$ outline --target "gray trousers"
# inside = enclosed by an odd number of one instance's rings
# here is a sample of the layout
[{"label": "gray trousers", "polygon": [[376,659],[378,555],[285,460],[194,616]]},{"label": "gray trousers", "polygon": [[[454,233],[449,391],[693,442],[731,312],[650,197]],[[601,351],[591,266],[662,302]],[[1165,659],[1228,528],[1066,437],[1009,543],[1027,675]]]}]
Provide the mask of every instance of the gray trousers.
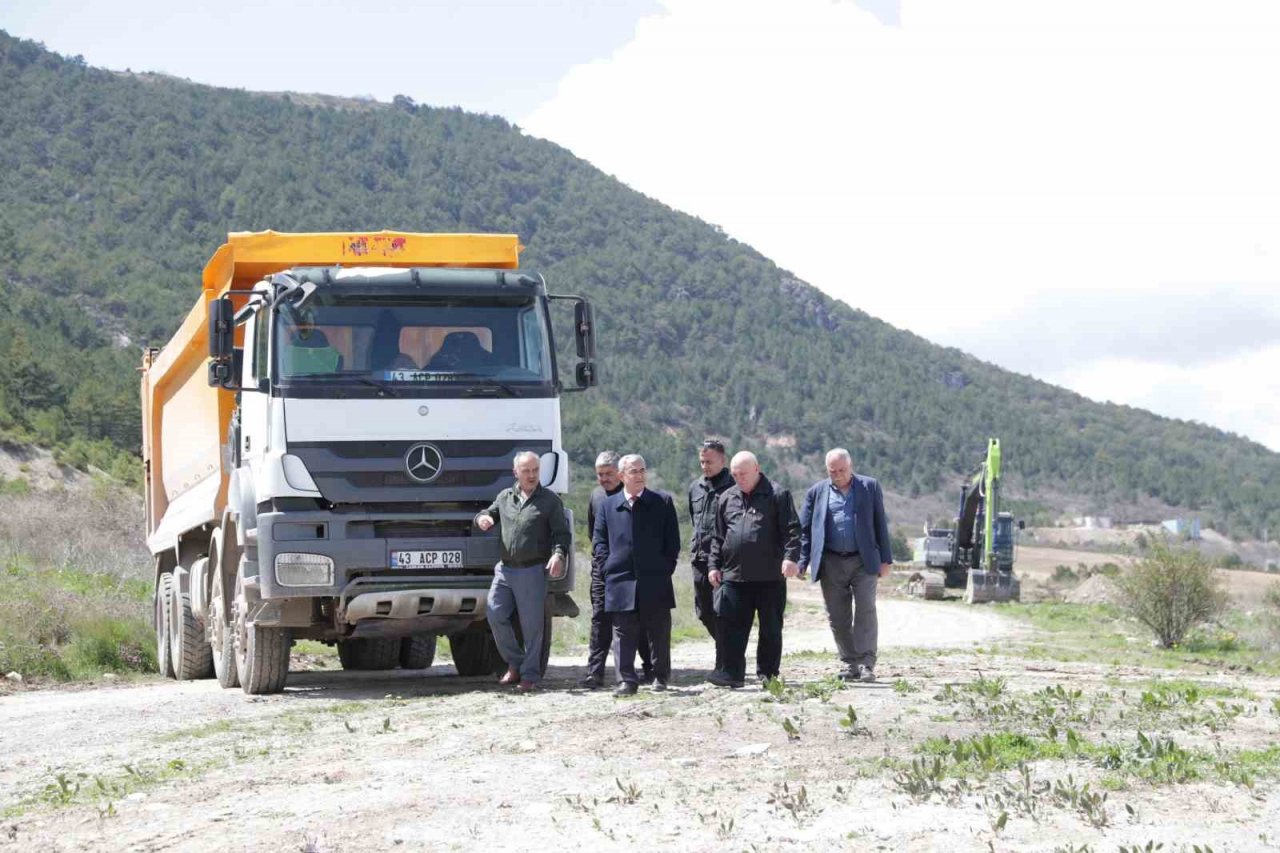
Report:
[{"label": "gray trousers", "polygon": [[[547,585],[544,564],[515,569],[498,562],[487,600],[487,618],[499,652],[508,665],[518,670],[522,679],[535,683],[541,680],[540,658],[543,639],[543,619]],[[517,639],[512,622],[513,618],[518,618],[524,646]]]},{"label": "gray trousers", "polygon": [[859,665],[874,667],[877,659],[878,631],[876,608],[876,598],[878,575],[866,573],[860,555],[842,557],[832,552],[825,552],[822,557],[819,574],[819,582],[823,594],[829,625],[841,659],[850,668]]}]

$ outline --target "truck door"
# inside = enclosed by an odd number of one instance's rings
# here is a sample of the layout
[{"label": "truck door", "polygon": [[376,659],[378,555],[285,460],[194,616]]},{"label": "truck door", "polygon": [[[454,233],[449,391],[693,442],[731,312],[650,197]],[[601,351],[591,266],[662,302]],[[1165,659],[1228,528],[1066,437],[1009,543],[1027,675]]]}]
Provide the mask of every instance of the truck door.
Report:
[{"label": "truck door", "polygon": [[270,396],[269,309],[263,305],[246,327],[245,346],[249,357],[244,359],[245,378],[242,384],[240,403],[240,425],[239,454],[241,468],[248,466],[252,473],[251,482],[255,482],[260,470],[269,435],[268,417]]}]

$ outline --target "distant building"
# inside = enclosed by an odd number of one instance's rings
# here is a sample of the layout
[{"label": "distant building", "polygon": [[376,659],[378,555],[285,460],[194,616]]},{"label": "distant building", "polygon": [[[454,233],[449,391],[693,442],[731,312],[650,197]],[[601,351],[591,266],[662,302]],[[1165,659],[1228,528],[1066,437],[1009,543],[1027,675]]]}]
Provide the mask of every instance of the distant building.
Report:
[{"label": "distant building", "polygon": [[1164,529],[1173,534],[1179,536],[1185,536],[1190,539],[1198,541],[1201,537],[1201,527],[1199,518],[1188,519],[1182,518],[1164,520],[1161,525]]},{"label": "distant building", "polygon": [[1111,517],[1101,516],[1084,516],[1076,519],[1076,526],[1086,529],[1112,529],[1113,525],[1113,521]]}]

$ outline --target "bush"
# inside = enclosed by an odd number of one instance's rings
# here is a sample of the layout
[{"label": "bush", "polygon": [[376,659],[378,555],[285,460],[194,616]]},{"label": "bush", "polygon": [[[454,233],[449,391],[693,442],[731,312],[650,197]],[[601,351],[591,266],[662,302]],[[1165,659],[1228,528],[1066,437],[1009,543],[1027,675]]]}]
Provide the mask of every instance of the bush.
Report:
[{"label": "bush", "polygon": [[1280,648],[1280,582],[1276,582],[1269,587],[1264,598],[1263,616],[1268,636],[1268,643],[1272,649]]},{"label": "bush", "polygon": [[1169,544],[1158,540],[1151,542],[1147,556],[1121,576],[1118,581],[1125,609],[1154,632],[1163,647],[1168,648],[1180,644],[1193,627],[1216,617],[1225,609],[1227,598],[1215,570],[1200,552],[1194,548]]},{"label": "bush", "polygon": [[1051,579],[1054,583],[1068,584],[1074,584],[1079,582],[1080,578],[1074,570],[1069,566],[1065,564],[1058,564],[1054,569]]}]

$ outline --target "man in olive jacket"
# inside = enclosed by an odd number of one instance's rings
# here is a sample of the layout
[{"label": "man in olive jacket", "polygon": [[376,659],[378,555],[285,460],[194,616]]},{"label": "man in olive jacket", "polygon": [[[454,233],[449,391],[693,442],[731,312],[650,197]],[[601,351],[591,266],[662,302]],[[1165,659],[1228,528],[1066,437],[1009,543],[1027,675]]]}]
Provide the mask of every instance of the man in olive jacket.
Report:
[{"label": "man in olive jacket", "polygon": [[722,588],[719,611],[720,638],[718,653],[722,666],[707,679],[718,686],[741,687],[745,679],[745,654],[753,621],[758,615],[757,674],[762,680],[780,675],[783,618],[786,602],[786,580],[799,575],[800,527],[790,492],[775,485],[761,473],[756,456],[745,451],[734,455],[729,469],[735,482],[717,501],[708,575],[712,585]]}]

